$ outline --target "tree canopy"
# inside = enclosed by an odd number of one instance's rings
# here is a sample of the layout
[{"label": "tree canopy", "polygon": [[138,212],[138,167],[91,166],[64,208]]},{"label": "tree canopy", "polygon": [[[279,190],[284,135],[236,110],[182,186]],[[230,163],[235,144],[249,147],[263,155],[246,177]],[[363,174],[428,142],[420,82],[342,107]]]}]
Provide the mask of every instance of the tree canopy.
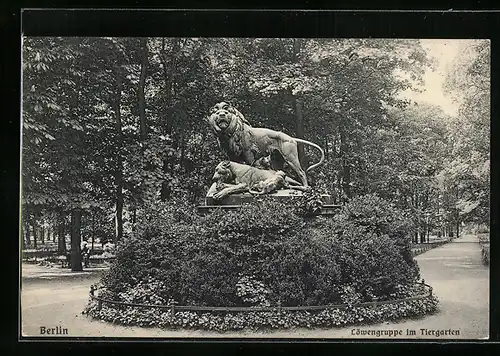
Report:
[{"label": "tree canopy", "polygon": [[[490,46],[488,41],[477,41],[463,49],[447,73],[446,90],[461,104],[458,117],[450,117],[437,106],[416,104],[397,95],[405,90],[423,90],[423,75],[433,64],[418,40],[395,39],[152,38],[24,38],[23,42],[23,91],[22,172],[23,229],[34,231],[44,218],[57,227],[71,216],[86,227],[93,221],[114,231],[115,242],[132,232],[138,214],[144,214],[150,205],[160,201],[200,203],[205,196],[215,166],[223,157],[204,119],[212,105],[221,100],[231,101],[253,125],[271,128],[317,143],[325,149],[326,161],[311,177],[314,187],[334,195],[339,203],[363,194],[376,193],[410,211],[424,237],[433,228],[448,233],[461,221],[489,223],[489,75]],[[301,148],[299,154],[304,165],[316,162],[315,152]]]}]

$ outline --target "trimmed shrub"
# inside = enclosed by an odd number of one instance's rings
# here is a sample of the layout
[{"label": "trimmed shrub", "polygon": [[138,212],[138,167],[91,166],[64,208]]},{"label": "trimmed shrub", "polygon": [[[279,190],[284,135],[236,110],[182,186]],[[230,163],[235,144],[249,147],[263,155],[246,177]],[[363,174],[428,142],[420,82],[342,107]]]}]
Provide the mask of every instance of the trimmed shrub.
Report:
[{"label": "trimmed shrub", "polygon": [[[410,285],[418,279],[418,268],[412,257],[408,233],[410,225],[402,212],[376,196],[355,199],[333,218],[320,217],[304,219],[294,206],[288,206],[265,197],[237,211],[230,212],[218,210],[204,216],[198,216],[180,202],[177,206],[157,205],[144,214],[136,235],[117,246],[116,260],[101,281],[111,299],[148,303],[153,295],[155,300],[168,301],[182,305],[215,306],[254,306],[259,305],[284,306],[337,304],[341,303],[388,299],[402,286]],[[153,292],[147,285],[156,286]]]},{"label": "trimmed shrub", "polygon": [[411,235],[415,228],[410,213],[402,210],[398,208],[393,204],[379,197],[375,194],[370,194],[352,199],[344,208],[343,213],[347,220],[358,226],[364,227],[369,231],[377,235],[386,235],[395,243],[406,262],[410,264],[416,264],[413,260],[411,252]]}]

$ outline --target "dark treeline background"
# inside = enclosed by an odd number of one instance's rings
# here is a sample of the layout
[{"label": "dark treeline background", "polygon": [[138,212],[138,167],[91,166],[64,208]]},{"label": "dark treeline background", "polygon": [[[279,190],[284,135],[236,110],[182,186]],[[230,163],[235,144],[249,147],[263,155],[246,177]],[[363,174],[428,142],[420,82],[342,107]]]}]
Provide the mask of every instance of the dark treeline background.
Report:
[{"label": "dark treeline background", "polygon": [[[459,114],[451,118],[437,106],[413,103],[400,94],[405,90],[423,90],[423,72],[434,65],[418,40],[369,39],[80,38],[33,38],[23,38],[22,195],[22,242],[26,248],[46,239],[59,240],[59,253],[66,253],[65,237],[71,236],[72,251],[78,254],[81,237],[98,237],[116,242],[133,233],[136,221],[151,205],[159,202],[200,204],[205,196],[215,166],[223,157],[205,120],[209,108],[220,100],[231,101],[253,125],[272,128],[320,144],[326,151],[326,164],[312,172],[310,179],[316,188],[334,195],[338,203],[361,194],[376,193],[411,213],[417,227],[415,242],[422,242],[430,233],[457,234],[461,222],[489,224],[489,133],[490,49],[488,41],[474,41],[464,47],[446,74],[445,90],[461,104]],[[308,148],[299,152],[305,166],[318,160],[317,152]]]}]

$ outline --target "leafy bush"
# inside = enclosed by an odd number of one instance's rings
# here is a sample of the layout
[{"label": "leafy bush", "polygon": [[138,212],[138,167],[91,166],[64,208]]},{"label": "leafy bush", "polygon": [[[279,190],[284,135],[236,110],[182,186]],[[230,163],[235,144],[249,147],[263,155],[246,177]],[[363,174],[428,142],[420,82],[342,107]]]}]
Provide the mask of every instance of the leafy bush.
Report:
[{"label": "leafy bush", "polygon": [[418,277],[418,268],[411,255],[408,233],[409,225],[400,211],[378,197],[368,196],[364,198],[355,199],[333,218],[318,217],[305,220],[294,206],[285,205],[264,197],[237,211],[230,212],[218,210],[204,216],[189,213],[191,208],[180,204],[176,206],[158,205],[144,213],[136,235],[117,246],[116,260],[102,280],[112,299],[127,301],[132,296],[136,302],[146,303],[150,300],[144,283],[155,283],[160,287],[153,291],[158,300],[172,300],[179,305],[232,306],[280,305],[284,306],[337,304],[347,300],[369,301],[375,298],[386,299],[397,290],[397,285],[411,285]]},{"label": "leafy bush", "polygon": [[238,281],[236,285],[236,291],[237,295],[242,298],[243,302],[247,303],[253,306],[264,307],[271,306],[267,297],[270,291],[261,281],[256,280],[254,276],[242,276]]},{"label": "leafy bush", "polygon": [[312,190],[305,192],[297,199],[295,207],[296,207],[295,212],[297,215],[305,217],[309,217],[317,215],[320,213],[323,206],[323,201],[321,200],[321,196],[319,192]]},{"label": "leafy bush", "polygon": [[375,194],[369,194],[364,196],[356,197],[343,207],[342,213],[339,220],[334,221],[340,223],[337,229],[342,229],[345,224],[354,225],[354,228],[364,228],[366,232],[372,233],[378,236],[386,235],[394,244],[403,258],[405,263],[412,267],[414,271],[410,271],[411,274],[416,273],[418,279],[418,267],[413,258],[411,250],[411,235],[414,230],[414,226],[409,212],[403,211],[387,201],[379,197]]}]

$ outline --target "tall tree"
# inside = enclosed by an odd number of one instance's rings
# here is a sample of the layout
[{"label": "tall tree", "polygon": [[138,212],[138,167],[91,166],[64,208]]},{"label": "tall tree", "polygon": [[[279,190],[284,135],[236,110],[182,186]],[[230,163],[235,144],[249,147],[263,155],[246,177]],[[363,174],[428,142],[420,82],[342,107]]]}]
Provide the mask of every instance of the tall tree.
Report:
[{"label": "tall tree", "polygon": [[141,63],[140,76],[138,88],[138,103],[139,107],[140,127],[140,136],[142,141],[145,141],[147,137],[146,107],[145,96],[144,92],[148,67],[148,43],[147,38],[143,38],[140,40],[141,50]]},{"label": "tall tree", "polygon": [[451,186],[455,189],[457,196],[456,205],[457,213],[462,221],[480,223],[489,225],[490,177],[490,56],[491,49],[489,40],[476,40],[463,45],[460,51],[449,69],[444,86],[460,105],[459,113],[455,121],[450,124],[451,132],[450,137],[453,143],[452,157],[445,171]]}]

